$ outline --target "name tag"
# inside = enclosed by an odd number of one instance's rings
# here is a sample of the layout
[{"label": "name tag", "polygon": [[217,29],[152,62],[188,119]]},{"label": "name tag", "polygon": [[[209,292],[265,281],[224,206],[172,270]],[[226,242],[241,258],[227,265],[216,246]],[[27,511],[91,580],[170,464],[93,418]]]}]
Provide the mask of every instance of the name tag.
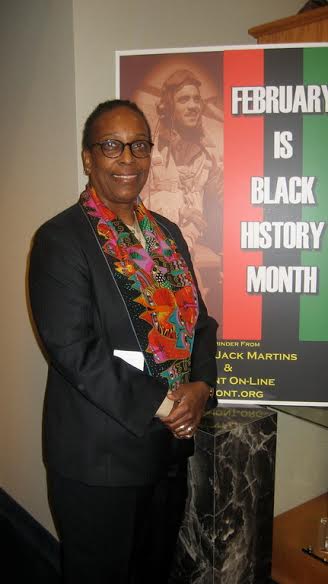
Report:
[{"label": "name tag", "polygon": [[144,370],[144,356],[142,352],[138,351],[128,351],[115,349],[113,353],[113,355],[118,357],[125,361],[127,363],[133,366],[142,371]]}]

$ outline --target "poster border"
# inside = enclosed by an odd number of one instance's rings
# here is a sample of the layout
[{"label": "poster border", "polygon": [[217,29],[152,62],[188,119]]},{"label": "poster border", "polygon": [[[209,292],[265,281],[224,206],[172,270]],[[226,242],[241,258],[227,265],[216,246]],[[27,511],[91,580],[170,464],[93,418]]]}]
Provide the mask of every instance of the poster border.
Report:
[{"label": "poster border", "polygon": [[208,52],[217,52],[237,50],[246,50],[269,49],[319,47],[328,47],[328,42],[312,42],[306,43],[292,43],[256,44],[234,45],[219,45],[195,47],[179,47],[169,48],[147,49],[140,49],[118,50],[115,51],[115,98],[119,100],[120,94],[120,66],[119,68],[120,57],[124,56],[149,55],[177,53]]},{"label": "poster border", "polygon": [[[328,47],[328,42],[300,42],[298,43],[278,43],[258,44],[224,45],[203,46],[148,49],[141,49],[119,50],[115,50],[115,96],[118,100],[120,96],[120,58],[126,56],[172,54],[172,53],[215,52],[245,50],[250,50],[302,48],[311,48]],[[217,398],[218,406],[232,405],[255,406],[283,406],[328,407],[328,400],[325,402],[314,402],[308,401],[304,402],[267,400],[261,401],[257,400],[223,399]]]}]

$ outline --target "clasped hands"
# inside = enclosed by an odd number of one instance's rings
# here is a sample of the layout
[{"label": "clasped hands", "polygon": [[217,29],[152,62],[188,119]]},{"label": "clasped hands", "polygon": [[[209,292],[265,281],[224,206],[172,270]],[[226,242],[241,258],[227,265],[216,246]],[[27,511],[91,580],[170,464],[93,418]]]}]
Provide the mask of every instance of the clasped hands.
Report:
[{"label": "clasped hands", "polygon": [[210,389],[208,385],[202,381],[196,381],[180,385],[178,389],[167,394],[167,397],[175,403],[169,415],[165,417],[161,417],[161,420],[173,434],[177,438],[192,438],[200,421],[204,411],[206,403],[209,397]]}]

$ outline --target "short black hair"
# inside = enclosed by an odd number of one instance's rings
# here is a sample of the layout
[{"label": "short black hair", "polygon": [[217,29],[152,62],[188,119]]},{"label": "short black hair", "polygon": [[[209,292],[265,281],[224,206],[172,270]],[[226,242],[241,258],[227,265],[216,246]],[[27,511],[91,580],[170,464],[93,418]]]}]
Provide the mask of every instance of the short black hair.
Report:
[{"label": "short black hair", "polygon": [[117,99],[108,100],[97,105],[97,106],[91,113],[88,117],[84,125],[82,137],[82,149],[85,150],[90,148],[91,144],[91,139],[92,129],[95,122],[103,113],[111,111],[117,108],[124,107],[129,109],[134,112],[138,113],[143,119],[146,125],[149,134],[149,138],[151,142],[151,131],[149,123],[144,113],[138,106],[136,103],[129,100]]}]

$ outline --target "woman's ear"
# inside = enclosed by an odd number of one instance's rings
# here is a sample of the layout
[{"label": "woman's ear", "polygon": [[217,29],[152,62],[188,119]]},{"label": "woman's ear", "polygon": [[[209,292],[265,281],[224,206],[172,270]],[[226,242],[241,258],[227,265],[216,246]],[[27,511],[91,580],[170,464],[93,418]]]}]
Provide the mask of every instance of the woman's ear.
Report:
[{"label": "woman's ear", "polygon": [[87,149],[84,149],[82,152],[82,160],[83,162],[84,172],[86,175],[90,175],[91,170],[92,166],[92,162],[91,151]]}]

